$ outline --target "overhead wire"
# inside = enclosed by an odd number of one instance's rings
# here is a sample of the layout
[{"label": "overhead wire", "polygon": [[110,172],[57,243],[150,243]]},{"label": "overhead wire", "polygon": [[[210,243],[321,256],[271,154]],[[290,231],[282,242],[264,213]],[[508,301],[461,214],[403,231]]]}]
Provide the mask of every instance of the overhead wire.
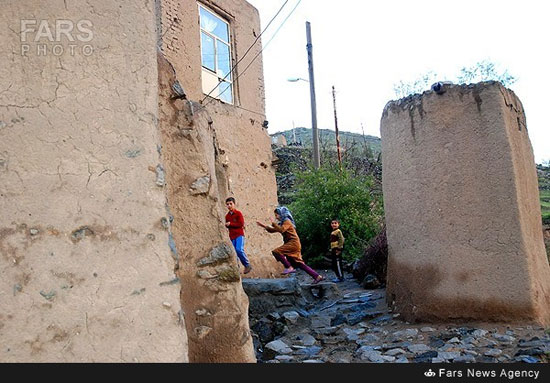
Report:
[{"label": "overhead wire", "polygon": [[[269,45],[274,38],[297,8],[302,0],[298,0],[298,1],[294,7],[289,13],[274,33],[270,39],[262,48],[253,58],[249,64],[247,65],[243,71],[239,72],[235,79],[233,80],[234,82],[242,76],[254,62],[259,56]],[[207,106],[214,99],[212,98],[204,104],[201,109]],[[235,107],[246,110],[251,112],[251,111],[233,104],[234,108]],[[225,90],[220,93],[220,95],[229,89],[229,86]],[[208,96],[207,96],[200,102],[203,102]],[[258,114],[263,115],[263,114],[256,112],[252,112]]]},{"label": "overhead wire", "polygon": [[243,71],[239,73],[235,80],[242,76],[246,71],[252,64],[257,57],[266,49],[277,34],[296,9],[301,2],[303,0],[299,0],[295,6],[283,21],[277,30],[276,30],[271,38],[256,55],[248,65]]},{"label": "overhead wire", "polygon": [[285,1],[279,9],[266,26],[256,38],[243,55],[232,67],[230,70],[208,94],[202,99],[201,103],[205,101],[207,97],[209,97],[215,89],[217,89],[219,86],[229,75],[233,73],[239,63],[243,60],[258,41],[266,30],[268,29],[271,24],[284,8],[289,0],[285,0]]}]

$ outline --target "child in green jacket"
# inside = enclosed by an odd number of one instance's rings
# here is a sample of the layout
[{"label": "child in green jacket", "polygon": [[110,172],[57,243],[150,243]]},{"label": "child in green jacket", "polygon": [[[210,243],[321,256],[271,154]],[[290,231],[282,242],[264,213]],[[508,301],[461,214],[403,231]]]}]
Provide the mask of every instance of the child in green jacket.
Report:
[{"label": "child in green jacket", "polygon": [[340,228],[340,223],[338,219],[334,219],[331,221],[331,225],[332,231],[330,237],[330,246],[332,263],[332,267],[337,277],[331,281],[338,283],[344,281],[344,278],[342,264],[342,256],[344,241],[344,237]]}]

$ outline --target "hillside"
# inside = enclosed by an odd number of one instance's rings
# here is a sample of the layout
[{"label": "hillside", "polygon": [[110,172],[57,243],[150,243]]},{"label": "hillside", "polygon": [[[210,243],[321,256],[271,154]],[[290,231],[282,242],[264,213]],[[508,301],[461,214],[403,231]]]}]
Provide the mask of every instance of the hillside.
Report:
[{"label": "hillside", "polygon": [[[274,148],[274,152],[280,159],[277,171],[277,178],[279,189],[279,199],[283,195],[283,200],[287,201],[286,194],[292,191],[295,178],[292,170],[306,170],[312,156],[311,149],[311,130],[304,128],[296,128],[296,141],[303,145],[297,146],[290,145],[285,148]],[[352,162],[354,168],[365,168],[369,173],[372,169],[373,163],[377,163],[376,177],[381,179],[381,167],[379,155],[381,148],[381,139],[373,136],[363,136],[359,134],[347,132],[341,132],[341,148],[354,148],[343,154],[344,161]],[[550,226],[550,167],[538,164],[537,169],[541,207],[542,220],[545,225]],[[336,159],[335,145],[327,145],[335,140],[334,131],[320,130],[320,142],[322,162]],[[288,145],[294,142],[293,130],[273,134],[270,136],[284,135]],[[365,141],[372,152],[369,158],[365,158],[364,153]],[[358,166],[357,161],[366,162]]]},{"label": "hillside", "polygon": [[[295,146],[277,147],[273,146],[273,153],[277,159],[276,162],[276,176],[279,204],[290,204],[294,199],[296,176],[295,174],[306,170],[311,166],[312,150],[310,147]],[[342,158],[343,166],[354,175],[374,175],[375,187],[381,194],[381,181],[382,173],[381,160],[378,155],[374,158],[371,156],[366,156],[358,150],[356,151],[350,150],[342,154]],[[337,158],[336,149],[332,149],[321,150],[321,165],[329,165],[336,166],[337,162]]]},{"label": "hillside", "polygon": [[539,184],[539,189],[541,205],[541,211],[542,215],[543,223],[550,225],[550,167],[548,166],[537,165],[537,169]]},{"label": "hillside", "polygon": [[[350,132],[340,131],[339,134],[341,149],[346,150],[354,148],[364,148],[366,143],[375,155],[381,152],[381,138],[369,135],[364,135]],[[312,132],[310,128],[297,128],[272,134],[271,136],[283,135],[289,145],[296,142],[307,148],[312,147]],[[335,132],[333,130],[323,129],[319,129],[319,142],[320,150],[328,150],[336,148]]]},{"label": "hillside", "polygon": [[537,165],[537,170],[539,185],[539,192],[540,196],[541,210],[542,220],[544,228],[544,239],[548,258],[550,259],[550,166]]}]

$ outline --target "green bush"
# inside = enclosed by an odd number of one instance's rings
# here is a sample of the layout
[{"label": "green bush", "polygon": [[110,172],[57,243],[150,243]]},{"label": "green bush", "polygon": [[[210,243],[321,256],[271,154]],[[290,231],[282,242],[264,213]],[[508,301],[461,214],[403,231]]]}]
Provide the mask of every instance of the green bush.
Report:
[{"label": "green bush", "polygon": [[313,266],[318,265],[329,252],[331,227],[329,222],[336,217],[340,220],[340,226],[345,238],[343,258],[347,262],[352,262],[362,255],[367,244],[379,232],[383,218],[382,195],[375,190],[372,176],[353,176],[346,170],[341,171],[337,168],[326,167],[316,170],[309,170],[298,173],[294,201],[289,207],[295,219],[298,233],[301,240],[304,259]]}]

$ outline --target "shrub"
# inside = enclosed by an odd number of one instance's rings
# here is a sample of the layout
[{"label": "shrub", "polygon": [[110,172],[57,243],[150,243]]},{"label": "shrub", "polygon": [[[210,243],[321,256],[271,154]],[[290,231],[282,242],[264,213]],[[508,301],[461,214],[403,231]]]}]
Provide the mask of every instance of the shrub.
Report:
[{"label": "shrub", "polygon": [[330,223],[332,219],[336,218],[340,220],[340,226],[345,238],[343,258],[348,263],[355,261],[363,254],[365,247],[374,236],[379,232],[383,218],[382,197],[379,191],[375,190],[372,176],[352,176],[349,171],[331,167],[324,167],[317,170],[311,169],[298,173],[294,201],[289,207],[296,221],[297,230],[301,240],[304,259],[313,266],[320,263],[329,253],[331,228]]}]

